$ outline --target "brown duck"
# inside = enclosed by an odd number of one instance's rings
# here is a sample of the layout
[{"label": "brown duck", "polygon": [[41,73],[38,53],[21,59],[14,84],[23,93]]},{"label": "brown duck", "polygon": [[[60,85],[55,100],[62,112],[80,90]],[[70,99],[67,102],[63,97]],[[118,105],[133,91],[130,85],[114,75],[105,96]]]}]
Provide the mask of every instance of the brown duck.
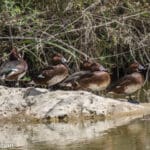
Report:
[{"label": "brown duck", "polygon": [[39,75],[33,78],[33,82],[37,85],[47,85],[49,87],[53,86],[59,83],[65,79],[68,75],[68,68],[66,64],[67,62],[65,58],[60,54],[55,54],[52,59],[52,62],[53,66],[49,66],[44,68],[44,69],[41,70]]},{"label": "brown duck", "polygon": [[130,97],[129,101],[137,103],[137,102],[132,100],[131,96],[130,95],[138,90],[143,86],[144,82],[144,78],[142,74],[141,75],[141,71],[145,69],[143,66],[136,62],[132,64],[131,64],[128,69],[128,72],[131,73],[126,75],[118,81],[113,85],[110,87],[109,87],[107,91],[111,93],[120,94],[122,94],[129,95]]},{"label": "brown duck", "polygon": [[100,63],[90,62],[87,61],[83,63],[81,68],[85,71],[83,71],[77,72],[73,74],[67,79],[63,82],[70,83],[72,84],[73,89],[81,89],[85,90],[98,91],[105,90],[110,83],[110,76],[107,70],[102,65],[98,64]]}]

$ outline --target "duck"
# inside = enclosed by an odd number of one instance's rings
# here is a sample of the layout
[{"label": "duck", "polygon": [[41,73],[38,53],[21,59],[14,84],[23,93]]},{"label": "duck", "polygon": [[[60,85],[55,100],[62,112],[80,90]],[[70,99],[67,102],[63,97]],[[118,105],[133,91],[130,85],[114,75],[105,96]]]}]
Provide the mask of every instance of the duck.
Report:
[{"label": "duck", "polygon": [[46,86],[49,88],[55,85],[56,85],[64,80],[69,74],[67,63],[67,60],[59,53],[55,54],[52,58],[52,65],[50,65],[42,69],[39,74],[35,77],[33,77],[33,79],[32,84]]},{"label": "duck", "polygon": [[85,60],[80,64],[80,70],[85,71],[90,71],[91,69],[92,64],[97,63],[97,65],[101,66],[99,65],[101,64],[99,64],[96,62],[89,59]]},{"label": "duck", "polygon": [[133,63],[129,66],[127,70],[128,74],[124,76],[119,80],[116,83],[112,84],[109,88],[108,86],[107,92],[115,94],[119,94],[128,95],[129,97],[128,101],[132,103],[140,103],[137,101],[132,99],[131,95],[135,92],[142,88],[142,87],[144,83],[144,76],[142,75],[142,71],[146,69],[140,64],[141,63],[135,62]]},{"label": "duck", "polygon": [[25,76],[26,73],[28,69],[28,65],[27,63],[20,54],[17,50],[16,48],[13,48],[10,53],[10,59],[2,64],[0,67],[0,80],[3,81],[17,81],[16,86],[19,86],[19,80],[24,76]]},{"label": "duck", "polygon": [[110,83],[111,79],[107,69],[102,66],[101,64],[94,62],[89,61],[85,61],[84,63],[83,61],[82,67],[81,65],[82,71],[76,72],[67,78],[64,82],[68,84],[69,83],[70,85],[70,82],[74,90],[80,90],[78,89],[84,90],[98,92],[106,89]]}]

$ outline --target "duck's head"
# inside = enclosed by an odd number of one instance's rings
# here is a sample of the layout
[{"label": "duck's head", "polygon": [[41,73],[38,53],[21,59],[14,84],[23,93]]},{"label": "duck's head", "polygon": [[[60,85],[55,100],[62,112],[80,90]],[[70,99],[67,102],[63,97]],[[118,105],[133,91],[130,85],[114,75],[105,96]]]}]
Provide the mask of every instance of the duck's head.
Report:
[{"label": "duck's head", "polygon": [[19,54],[16,48],[13,48],[10,53],[10,60],[13,60],[22,58],[20,52]]},{"label": "duck's head", "polygon": [[103,71],[107,72],[109,71],[105,68],[104,67],[104,66],[98,63],[93,63],[90,68],[91,71]]},{"label": "duck's head", "polygon": [[54,55],[52,59],[52,63],[55,65],[59,64],[63,64],[66,65],[67,64],[67,60],[59,53],[58,53]]},{"label": "duck's head", "polygon": [[143,72],[141,71],[145,70],[144,66],[143,66],[139,63],[137,62],[132,63],[129,67],[128,70],[128,72],[134,73],[132,72]]},{"label": "duck's head", "polygon": [[86,70],[86,71],[91,69],[91,65],[95,62],[93,62],[90,60],[87,60],[83,61],[83,62],[80,67],[81,70]]}]

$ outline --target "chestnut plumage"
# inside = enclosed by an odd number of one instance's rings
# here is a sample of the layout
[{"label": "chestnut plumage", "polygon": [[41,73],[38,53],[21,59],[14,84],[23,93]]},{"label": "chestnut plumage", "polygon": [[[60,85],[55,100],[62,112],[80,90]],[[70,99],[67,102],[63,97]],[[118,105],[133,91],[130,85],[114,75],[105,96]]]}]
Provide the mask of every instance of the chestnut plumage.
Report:
[{"label": "chestnut plumage", "polygon": [[86,61],[86,62],[82,64],[82,68],[84,71],[77,72],[68,77],[64,82],[64,83],[69,84],[74,88],[72,89],[81,89],[85,90],[100,91],[106,89],[106,88],[110,83],[110,76],[106,69],[101,65],[99,63],[91,62]]},{"label": "chestnut plumage", "polygon": [[143,66],[136,62],[135,62],[131,64],[127,70],[128,70],[129,74],[126,75],[110,87],[108,88],[108,92],[119,94],[126,94],[128,95],[133,93],[140,89],[143,86],[144,82],[144,78],[142,74],[141,75],[141,71],[145,68]]},{"label": "chestnut plumage", "polygon": [[68,68],[66,64],[67,61],[66,60],[61,54],[57,54],[53,56],[52,61],[53,66],[49,66],[45,68],[40,71],[39,75],[37,75],[37,76],[33,78],[34,83],[38,85],[46,85],[50,87],[59,83],[65,79],[68,75]]}]

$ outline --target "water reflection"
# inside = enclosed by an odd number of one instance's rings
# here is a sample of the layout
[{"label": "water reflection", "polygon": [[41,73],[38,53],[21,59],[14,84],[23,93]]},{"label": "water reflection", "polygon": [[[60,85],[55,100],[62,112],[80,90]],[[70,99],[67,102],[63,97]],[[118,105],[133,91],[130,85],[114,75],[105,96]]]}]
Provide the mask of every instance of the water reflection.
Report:
[{"label": "water reflection", "polygon": [[128,117],[127,118],[118,120],[113,120],[94,122],[89,122],[91,121],[85,122],[68,124],[64,123],[55,123],[44,125],[45,124],[27,125],[0,125],[0,144],[1,148],[11,147],[16,150],[26,150],[30,149],[35,150],[55,150],[59,149],[64,150],[68,150],[72,149],[73,150],[77,149],[84,150],[121,150],[127,150],[133,149],[146,150],[150,150],[150,141],[149,143],[150,135],[150,128],[149,124],[150,122],[149,118],[143,119],[136,121],[131,122],[128,120],[132,119]]},{"label": "water reflection", "polygon": [[82,138],[77,141],[75,141],[72,143],[65,145],[61,144],[58,140],[58,144],[48,144],[47,142],[39,143],[32,145],[32,149],[36,149],[40,147],[42,147],[43,149],[53,149],[58,150],[56,149],[67,150],[78,150],[76,149],[83,150],[136,150],[150,150],[150,140],[149,142],[150,136],[150,130],[149,121],[144,121],[140,120],[142,121],[137,121],[130,124],[131,125],[126,125],[119,127],[108,130],[110,131],[103,132],[106,134],[101,134],[98,136],[92,137],[92,139],[88,140],[85,137],[84,141]]}]

